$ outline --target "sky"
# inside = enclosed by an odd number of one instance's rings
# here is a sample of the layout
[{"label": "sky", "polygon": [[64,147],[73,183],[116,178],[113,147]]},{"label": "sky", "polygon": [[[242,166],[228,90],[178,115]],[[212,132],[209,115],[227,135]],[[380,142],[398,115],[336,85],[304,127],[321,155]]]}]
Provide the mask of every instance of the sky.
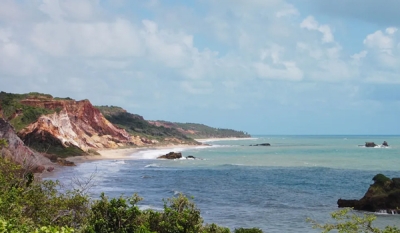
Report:
[{"label": "sky", "polygon": [[88,99],[95,105],[109,105],[120,106],[132,113],[141,115],[150,120],[161,120],[202,123],[215,127],[241,130],[254,135],[261,134],[299,135],[356,134],[372,135],[379,134],[400,134],[400,19],[398,12],[400,1],[392,0],[218,0],[0,0],[0,90],[13,93],[42,92],[58,97],[69,97],[77,100]]}]

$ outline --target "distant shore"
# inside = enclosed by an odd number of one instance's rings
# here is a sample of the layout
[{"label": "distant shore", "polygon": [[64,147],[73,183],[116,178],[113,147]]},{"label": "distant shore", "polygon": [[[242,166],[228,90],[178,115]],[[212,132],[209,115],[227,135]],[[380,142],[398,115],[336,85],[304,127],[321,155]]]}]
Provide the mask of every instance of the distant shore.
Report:
[{"label": "distant shore", "polygon": [[[66,159],[70,161],[76,163],[82,163],[86,161],[101,160],[117,160],[132,159],[136,158],[129,156],[136,153],[147,150],[158,150],[173,149],[178,147],[181,148],[196,148],[200,145],[194,145],[178,144],[176,145],[163,145],[159,146],[137,147],[126,148],[104,149],[98,149],[97,152],[101,155],[89,155],[70,157]],[[203,143],[215,141],[241,140],[256,139],[254,138],[206,138],[202,139],[194,139],[203,144],[204,147],[208,145]]]}]

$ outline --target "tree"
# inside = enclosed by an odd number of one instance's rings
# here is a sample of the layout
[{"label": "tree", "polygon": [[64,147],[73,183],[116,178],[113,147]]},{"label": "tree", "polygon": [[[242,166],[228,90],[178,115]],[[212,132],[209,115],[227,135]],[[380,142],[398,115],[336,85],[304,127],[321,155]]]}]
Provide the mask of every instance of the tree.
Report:
[{"label": "tree", "polygon": [[331,217],[336,221],[334,223],[330,223],[320,224],[315,221],[311,219],[307,219],[307,221],[312,223],[314,229],[321,229],[323,233],[334,231],[336,232],[343,233],[349,232],[354,233],[362,232],[365,233],[400,233],[400,229],[394,226],[387,226],[383,229],[378,229],[380,228],[373,227],[372,223],[376,218],[376,216],[371,214],[363,214],[363,215],[351,212],[352,208],[347,208],[331,213]]}]

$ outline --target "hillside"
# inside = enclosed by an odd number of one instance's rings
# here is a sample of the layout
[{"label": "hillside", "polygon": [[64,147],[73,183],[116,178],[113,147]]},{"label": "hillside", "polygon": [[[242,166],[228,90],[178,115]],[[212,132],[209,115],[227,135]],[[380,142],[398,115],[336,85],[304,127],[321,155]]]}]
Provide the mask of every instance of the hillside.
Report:
[{"label": "hillside", "polygon": [[154,139],[160,142],[174,142],[184,144],[200,144],[184,134],[178,130],[174,128],[167,127],[154,125],[145,120],[142,116],[135,114],[129,113],[121,107],[113,106],[96,106],[105,117],[112,123],[124,129],[129,133],[133,135],[149,137],[149,138]]},{"label": "hillside", "polygon": [[252,137],[248,133],[241,131],[237,131],[232,129],[228,129],[214,128],[203,124],[191,123],[179,123],[163,121],[149,121],[152,125],[161,126],[168,128],[175,129],[187,136],[193,138],[228,138],[232,137],[239,138]]}]

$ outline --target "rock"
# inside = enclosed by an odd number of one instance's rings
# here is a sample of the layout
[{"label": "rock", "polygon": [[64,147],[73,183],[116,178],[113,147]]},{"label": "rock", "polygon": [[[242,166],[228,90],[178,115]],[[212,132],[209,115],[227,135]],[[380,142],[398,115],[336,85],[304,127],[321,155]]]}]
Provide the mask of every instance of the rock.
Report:
[{"label": "rock", "polygon": [[[13,127],[6,121],[2,118],[0,118],[0,138],[6,139],[8,147],[2,149],[3,156],[8,158],[19,164],[28,171],[37,172],[42,170],[42,166],[47,164],[51,164],[50,160],[38,153],[34,151],[27,147],[24,143],[17,135]],[[36,168],[40,167],[40,169]]]},{"label": "rock", "polygon": [[58,164],[62,166],[76,166],[74,162],[69,161],[65,159],[58,158],[57,161]]},{"label": "rock", "polygon": [[365,147],[373,147],[378,146],[373,142],[366,142],[365,145]]},{"label": "rock", "polygon": [[385,176],[381,174],[374,177],[374,184],[371,185],[368,190],[363,197],[359,200],[349,200],[339,199],[337,202],[339,208],[346,207],[350,207],[359,210],[375,212],[398,213],[398,211],[394,212],[400,205],[400,178],[396,178],[390,179]]},{"label": "rock", "polygon": [[33,171],[35,173],[44,173],[42,172],[46,169],[45,166],[41,165],[37,166]]},{"label": "rock", "polygon": [[387,142],[385,140],[382,144],[382,146],[388,147],[389,146]]},{"label": "rock", "polygon": [[157,159],[178,159],[182,158],[182,154],[178,152],[179,153],[175,152],[169,152],[168,154],[164,155],[158,157]]},{"label": "rock", "polygon": [[54,169],[54,167],[50,166],[46,169],[48,172],[52,172]]},{"label": "rock", "polygon": [[191,155],[190,155],[185,158],[187,159],[195,159],[197,158]]},{"label": "rock", "polygon": [[271,146],[270,143],[260,143],[262,144],[258,144],[250,145],[251,146]]}]

